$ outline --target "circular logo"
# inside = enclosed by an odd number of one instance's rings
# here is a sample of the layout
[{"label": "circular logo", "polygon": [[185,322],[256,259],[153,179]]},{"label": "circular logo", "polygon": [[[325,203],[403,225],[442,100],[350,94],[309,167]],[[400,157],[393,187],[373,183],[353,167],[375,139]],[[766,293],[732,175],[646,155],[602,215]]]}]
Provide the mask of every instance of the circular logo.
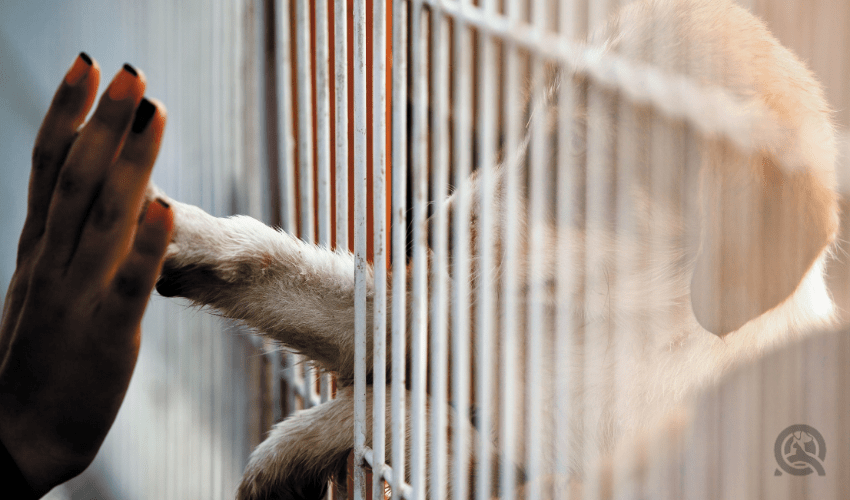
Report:
[{"label": "circular logo", "polygon": [[[805,476],[815,472],[820,476],[825,476],[825,470],[823,464],[826,453],[826,444],[821,434],[813,427],[803,424],[796,424],[788,427],[781,432],[776,439],[774,448],[776,461],[782,470],[792,475]],[[782,474],[777,470],[777,475]]]}]

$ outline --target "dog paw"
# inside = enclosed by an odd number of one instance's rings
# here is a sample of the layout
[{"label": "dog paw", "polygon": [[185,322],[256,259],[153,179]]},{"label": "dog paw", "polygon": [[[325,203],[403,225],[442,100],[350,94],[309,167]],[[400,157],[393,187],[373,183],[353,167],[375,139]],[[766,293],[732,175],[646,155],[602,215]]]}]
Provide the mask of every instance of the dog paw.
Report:
[{"label": "dog paw", "polygon": [[241,500],[280,499],[323,499],[331,479],[344,491],[344,480],[353,438],[350,425],[350,419],[353,408],[350,393],[339,391],[336,399],[310,409],[298,412],[276,425],[265,440],[254,450],[245,471],[237,496]]},{"label": "dog paw", "polygon": [[197,207],[171,200],[155,186],[148,189],[148,199],[161,198],[171,206],[174,216],[174,225],[171,242],[167,248],[162,271],[156,285],[157,292],[166,297],[180,296],[203,302],[204,295],[245,278],[250,272],[250,259],[246,255],[250,250],[246,244],[252,240],[244,233],[255,230],[254,226],[263,224],[247,217],[221,218],[213,217]]},{"label": "dog paw", "polygon": [[325,498],[329,482],[327,480],[307,479],[296,480],[285,475],[281,477],[276,477],[267,470],[260,467],[255,469],[247,471],[237,491],[237,500],[319,500]]},{"label": "dog paw", "polygon": [[337,457],[326,457],[326,460],[318,460],[305,450],[298,450],[304,443],[295,438],[285,442],[282,435],[274,433],[254,451],[244,474],[237,493],[237,500],[319,500],[325,498],[331,480],[336,480],[338,487],[342,487],[342,481],[345,475],[347,453]]}]

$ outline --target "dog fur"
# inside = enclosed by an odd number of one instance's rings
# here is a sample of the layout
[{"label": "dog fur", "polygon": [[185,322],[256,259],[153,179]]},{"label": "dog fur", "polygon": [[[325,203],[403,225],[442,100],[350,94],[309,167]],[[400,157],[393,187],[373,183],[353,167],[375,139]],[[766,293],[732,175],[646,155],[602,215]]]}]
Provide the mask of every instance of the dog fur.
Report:
[{"label": "dog fur", "polygon": [[[761,21],[727,0],[645,0],[628,6],[589,39],[588,46],[643,62],[669,74],[685,73],[698,83],[768,108],[789,139],[784,145],[801,164],[786,165],[787,152],[772,146],[756,153],[739,150],[727,138],[696,134],[692,142],[700,160],[670,169],[681,174],[686,191],[662,189],[640,176],[623,199],[630,204],[634,229],[614,231],[610,221],[586,218],[571,228],[532,224],[503,207],[505,171],[525,168],[525,152],[496,168],[495,193],[483,196],[475,174],[444,203],[450,213],[461,191],[472,195],[471,236],[477,234],[483,198],[492,203],[496,249],[495,270],[479,270],[474,243],[472,276],[490,272],[501,291],[502,231],[508,217],[518,217],[523,234],[540,230],[549,251],[542,255],[545,276],[530,276],[523,265],[519,271],[521,283],[553,282],[564,250],[575,257],[574,277],[587,288],[574,296],[576,335],[590,343],[599,331],[608,331],[621,354],[616,369],[629,374],[612,384],[613,360],[604,348],[598,358],[556,351],[555,335],[549,338],[546,380],[554,380],[554,362],[567,362],[584,389],[572,398],[583,403],[568,415],[558,414],[553,386],[546,388],[544,436],[554,440],[552,423],[562,419],[570,423],[568,474],[552,484],[578,483],[588,467],[626,437],[643,432],[671,413],[687,397],[713,383],[735,366],[833,322],[833,307],[822,273],[838,228],[834,131],[820,85],[800,61],[772,37]],[[214,218],[194,206],[173,202],[175,229],[157,289],[164,296],[183,296],[246,324],[337,376],[337,399],[284,419],[253,453],[238,494],[240,499],[319,498],[329,478],[342,471],[353,442],[354,317],[354,259],[348,252],[313,245],[247,217]],[[640,131],[655,123],[679,131],[683,125],[618,97],[614,91],[594,88],[592,83],[578,87],[633,117]],[[618,135],[576,115],[582,141],[594,134],[611,139]],[[534,112],[550,113],[558,108],[557,91],[560,74]],[[521,333],[514,341],[519,374],[524,374],[528,339]],[[616,272],[615,262],[632,262],[631,272],[614,275],[616,293],[600,277]],[[477,440],[473,424],[448,416],[452,433],[465,429]],[[367,283],[367,321],[371,326],[374,285],[370,268]],[[537,471],[526,471],[523,459],[516,460],[521,481],[533,481]],[[559,304],[551,295],[542,306],[550,322]],[[367,328],[367,366],[372,370],[372,328]],[[527,423],[520,404],[514,416],[520,430]],[[491,436],[495,463],[499,462],[499,436]],[[520,262],[527,261],[528,246],[520,244]],[[492,421],[500,422],[498,391]],[[525,457],[524,443],[518,443],[517,457]],[[492,373],[501,373],[497,354]],[[583,165],[583,153],[576,153],[576,164]],[[371,391],[366,414],[371,421]],[[165,196],[152,187],[149,196]],[[504,349],[498,340],[493,352]]]}]

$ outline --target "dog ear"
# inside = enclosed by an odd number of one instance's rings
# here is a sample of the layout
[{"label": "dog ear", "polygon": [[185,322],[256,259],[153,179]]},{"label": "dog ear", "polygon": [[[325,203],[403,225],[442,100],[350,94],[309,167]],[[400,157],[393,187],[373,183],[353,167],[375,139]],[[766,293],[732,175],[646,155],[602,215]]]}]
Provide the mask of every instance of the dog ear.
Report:
[{"label": "dog ear", "polygon": [[780,168],[767,156],[746,156],[717,145],[708,157],[714,165],[703,165],[701,183],[702,239],[691,282],[691,301],[695,317],[706,330],[721,336],[736,330],[747,322],[780,304],[795,291],[816,260],[835,237],[838,225],[837,197],[816,169],[801,168],[788,171]]}]

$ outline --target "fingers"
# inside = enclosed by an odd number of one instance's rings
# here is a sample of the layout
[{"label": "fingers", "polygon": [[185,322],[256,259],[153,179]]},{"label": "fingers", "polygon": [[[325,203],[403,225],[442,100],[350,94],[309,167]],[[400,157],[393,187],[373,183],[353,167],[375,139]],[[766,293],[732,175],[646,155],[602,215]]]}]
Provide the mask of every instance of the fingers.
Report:
[{"label": "fingers", "polygon": [[95,275],[111,276],[116,265],[126,252],[134,229],[150,174],[157,156],[166,120],[165,108],[161,103],[145,98],[139,105],[120,155],[116,162],[111,166],[92,204],[85,220],[78,245],[67,270],[72,281],[90,279]]},{"label": "fingers", "polygon": [[108,316],[107,322],[116,326],[137,324],[141,318],[159,272],[166,249],[170,240],[173,227],[173,211],[164,201],[158,199],[150,203],[143,219],[138,228],[132,250],[116,272],[102,308]]},{"label": "fingers", "polygon": [[91,108],[99,85],[100,71],[96,61],[92,60],[87,54],[81,53],[75,60],[56,92],[50,107],[42,123],[33,149],[32,166],[29,189],[28,211],[19,246],[19,260],[32,249],[34,243],[43,233],[49,205],[58,173],[72,143],[78,128]]},{"label": "fingers", "polygon": [[49,264],[57,266],[67,266],[78,244],[80,235],[92,204],[107,177],[107,173],[116,160],[129,130],[137,107],[143,96],[145,85],[144,76],[132,66],[125,65],[114,78],[101,100],[92,117],[82,130],[71,148],[58,176],[48,212],[45,233],[46,243],[41,258],[50,260]]}]

